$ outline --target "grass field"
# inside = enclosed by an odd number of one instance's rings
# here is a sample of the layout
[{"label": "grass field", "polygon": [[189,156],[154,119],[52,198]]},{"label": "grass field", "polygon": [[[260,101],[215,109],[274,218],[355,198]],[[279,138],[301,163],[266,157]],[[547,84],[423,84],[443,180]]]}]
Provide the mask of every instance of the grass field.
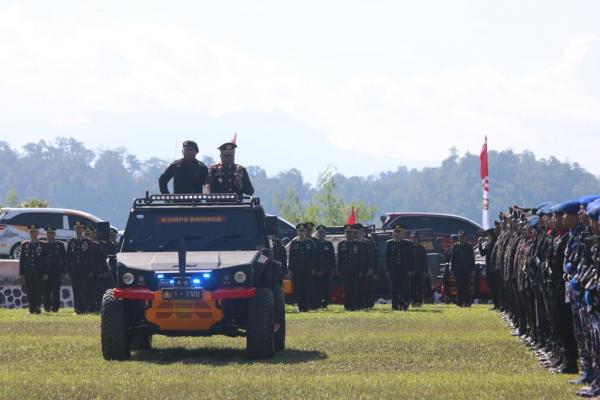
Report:
[{"label": "grass field", "polygon": [[552,375],[539,366],[533,354],[514,338],[502,320],[486,306],[463,309],[440,305],[405,313],[392,313],[388,306],[368,312],[348,313],[336,307],[329,311],[300,314],[290,311],[288,315],[288,350],[266,362],[248,362],[244,356],[245,338],[175,338],[155,337],[153,352],[135,353],[129,362],[106,362],[101,357],[99,339],[99,316],[78,317],[65,310],[56,315],[27,316],[25,310],[0,310],[0,399],[34,398],[219,399],[312,399],[422,399],[560,399],[573,397],[575,388],[566,383],[570,377]]}]

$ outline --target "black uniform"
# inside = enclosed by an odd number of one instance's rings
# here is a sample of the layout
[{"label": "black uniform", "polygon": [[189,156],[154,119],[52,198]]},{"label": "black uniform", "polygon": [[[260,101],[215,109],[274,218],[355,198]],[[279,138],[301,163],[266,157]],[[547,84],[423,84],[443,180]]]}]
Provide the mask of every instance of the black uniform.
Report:
[{"label": "black uniform", "polygon": [[360,309],[360,292],[361,276],[367,271],[367,250],[364,242],[357,240],[343,240],[338,245],[338,253],[337,268],[343,279],[344,293],[344,305],[346,310],[354,311]]},{"label": "black uniform", "polygon": [[301,313],[309,310],[311,305],[311,294],[312,290],[311,285],[311,271],[317,262],[317,250],[312,240],[308,238],[302,240],[298,237],[293,239],[290,245],[289,266],[292,273],[292,277],[293,281],[295,298]]},{"label": "black uniform", "polygon": [[493,262],[493,251],[495,247],[496,242],[496,238],[494,236],[491,241],[480,242],[478,243],[479,251],[480,255],[485,257],[486,261],[486,276],[488,284],[489,285],[495,310],[501,307],[499,302],[496,281],[496,277]]},{"label": "black uniform", "polygon": [[318,257],[316,283],[316,287],[315,294],[317,307],[325,308],[328,306],[330,298],[330,284],[331,276],[336,267],[335,253],[333,244],[329,241],[326,240],[322,241],[317,240]]},{"label": "black uniform", "polygon": [[66,252],[67,260],[67,266],[66,271],[70,276],[72,284],[75,313],[84,313],[89,311],[90,306],[89,301],[90,297],[90,293],[93,293],[93,288],[91,276],[93,276],[95,263],[94,260],[94,242],[87,238],[80,239],[71,239],[68,244]]},{"label": "black uniform", "polygon": [[44,267],[44,275],[47,275],[47,279],[44,283],[44,309],[47,311],[57,312],[60,307],[60,294],[61,276],[65,273],[66,257],[65,248],[62,242],[56,241],[45,243],[46,253]]},{"label": "black uniform", "polygon": [[377,262],[378,250],[377,245],[373,239],[366,236],[363,240],[367,253],[367,259],[366,272],[361,281],[361,285],[360,298],[361,308],[367,309],[374,307],[374,276],[377,270]]},{"label": "black uniform", "polygon": [[34,242],[29,240],[22,242],[19,264],[19,274],[24,277],[28,297],[29,313],[40,313],[41,309],[42,295],[42,279],[44,271],[45,257],[45,246],[43,242],[38,241]]},{"label": "black uniform", "polygon": [[451,268],[457,283],[457,304],[460,306],[469,306],[472,304],[471,287],[471,277],[475,267],[475,259],[473,247],[467,243],[461,243],[459,242],[454,245],[452,249],[451,262]]},{"label": "black uniform", "polygon": [[[251,183],[247,170],[243,167],[237,164],[225,165],[221,163],[218,163],[211,166],[208,172],[208,182],[211,193],[235,193],[239,196],[248,195],[250,196],[254,194],[254,189]],[[235,176],[239,176],[242,180],[242,184],[241,188],[236,188],[233,183]]]},{"label": "black uniform", "polygon": [[93,243],[94,275],[91,284],[92,289],[90,291],[91,296],[90,301],[90,311],[100,311],[102,299],[106,290],[114,286],[109,267],[106,260],[107,256],[116,254],[116,247],[111,241],[103,241],[101,242],[93,242]]},{"label": "black uniform", "polygon": [[173,189],[174,193],[179,194],[202,193],[203,187],[207,182],[208,169],[205,164],[195,159],[190,160],[180,159],[170,164],[159,179],[159,186],[161,194],[169,194],[168,183],[173,177]]},{"label": "black uniform", "polygon": [[408,309],[408,302],[410,294],[409,272],[414,270],[414,247],[411,241],[405,240],[398,240],[392,239],[387,241],[386,246],[386,269],[391,278],[391,288],[392,306],[394,310],[399,310],[401,306],[404,310]]},{"label": "black uniform", "polygon": [[413,305],[420,305],[423,303],[424,293],[424,284],[425,276],[428,271],[427,250],[420,244],[417,245],[414,245],[414,266],[415,264],[414,274],[415,274],[412,280],[412,286],[411,301]]}]

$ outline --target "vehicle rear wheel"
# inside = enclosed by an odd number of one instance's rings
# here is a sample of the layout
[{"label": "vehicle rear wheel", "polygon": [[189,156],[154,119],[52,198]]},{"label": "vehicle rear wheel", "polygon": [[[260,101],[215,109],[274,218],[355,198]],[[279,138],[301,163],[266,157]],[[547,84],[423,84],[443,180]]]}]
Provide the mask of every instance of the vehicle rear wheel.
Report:
[{"label": "vehicle rear wheel", "polygon": [[277,352],[281,351],[285,349],[286,325],[285,304],[284,293],[282,287],[278,285],[273,288],[274,306],[275,331],[274,334],[274,350]]},{"label": "vehicle rear wheel", "polygon": [[10,253],[10,257],[13,259],[20,259],[21,248],[21,244],[19,243],[17,243],[11,248]]},{"label": "vehicle rear wheel", "polygon": [[101,311],[101,341],[103,357],[107,360],[124,360],[129,359],[131,352],[131,344],[126,329],[126,314],[123,300],[117,299],[114,295],[114,289],[108,289],[103,297]]},{"label": "vehicle rear wheel", "polygon": [[252,359],[266,359],[274,357],[274,307],[273,292],[267,288],[257,288],[255,297],[250,300],[248,312],[247,335],[247,356]]}]

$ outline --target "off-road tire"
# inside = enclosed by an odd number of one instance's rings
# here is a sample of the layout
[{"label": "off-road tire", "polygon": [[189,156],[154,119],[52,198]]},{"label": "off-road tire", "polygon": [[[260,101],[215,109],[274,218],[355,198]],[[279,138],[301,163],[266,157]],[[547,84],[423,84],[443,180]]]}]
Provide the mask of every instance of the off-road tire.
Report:
[{"label": "off-road tire", "polygon": [[152,348],[152,335],[148,335],[143,334],[139,335],[136,335],[132,336],[130,340],[131,346],[131,350],[135,351],[146,350],[151,350]]},{"label": "off-road tire", "polygon": [[275,324],[278,324],[278,329],[274,333],[274,348],[275,352],[283,351],[285,349],[286,327],[285,302],[285,298],[282,287],[278,285],[273,288],[274,306],[274,312]]},{"label": "off-road tire", "polygon": [[125,307],[123,300],[117,299],[114,295],[114,290],[110,289],[105,292],[103,297],[101,309],[101,339],[102,353],[105,360],[126,360],[130,358],[131,352],[131,346],[127,331]]},{"label": "off-road tire", "polygon": [[251,359],[268,359],[274,357],[274,307],[273,292],[267,288],[257,288],[255,297],[250,300],[248,310],[247,337],[247,356]]}]

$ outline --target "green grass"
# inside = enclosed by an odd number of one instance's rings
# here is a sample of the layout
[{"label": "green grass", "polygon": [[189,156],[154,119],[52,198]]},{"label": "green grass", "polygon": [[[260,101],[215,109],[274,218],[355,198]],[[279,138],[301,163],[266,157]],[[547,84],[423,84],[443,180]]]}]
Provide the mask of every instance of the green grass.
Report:
[{"label": "green grass", "polygon": [[406,313],[392,313],[388,306],[368,312],[347,313],[335,306],[329,311],[304,314],[288,313],[288,350],[270,361],[250,362],[244,356],[245,338],[175,338],[155,337],[153,351],[137,353],[128,362],[107,362],[102,359],[99,341],[99,317],[95,315],[81,317],[71,315],[71,310],[64,310],[55,315],[28,316],[24,310],[0,310],[0,399],[40,398],[213,399],[273,399],[340,399],[560,399],[573,397],[576,388],[565,383],[572,377],[552,375],[537,364],[537,359],[510,332],[498,315],[488,310],[489,306],[476,306],[470,309],[460,309],[449,306],[427,306],[420,310]]}]

